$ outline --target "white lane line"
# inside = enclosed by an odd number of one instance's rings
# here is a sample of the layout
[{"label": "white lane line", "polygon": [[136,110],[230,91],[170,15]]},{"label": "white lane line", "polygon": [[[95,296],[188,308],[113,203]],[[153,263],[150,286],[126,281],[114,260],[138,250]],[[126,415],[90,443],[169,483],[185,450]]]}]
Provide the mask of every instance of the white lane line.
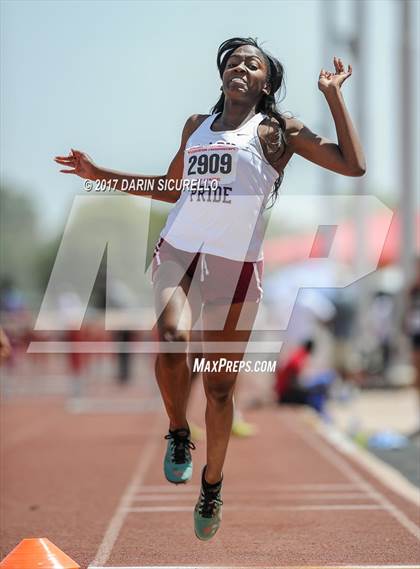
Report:
[{"label": "white lane line", "polygon": [[[91,562],[95,565],[102,565],[106,563],[119,536],[122,527],[127,516],[129,506],[133,498],[136,494],[153,459],[155,454],[161,443],[159,437],[155,436],[151,436],[148,442],[142,450],[140,457],[131,480],[124,491],[117,508],[108,526],[103,539],[100,545],[94,560]],[[152,428],[153,433],[163,426],[163,413],[158,413]]]},{"label": "white lane line", "polygon": [[[387,510],[383,506],[374,504],[362,504],[358,505],[342,504],[332,504],[330,505],[312,505],[290,506],[278,506],[272,505],[268,510],[267,506],[263,507],[254,506],[231,506],[224,507],[224,511],[281,511],[326,511],[359,510],[379,510],[383,511]],[[187,506],[172,506],[128,507],[125,512],[132,513],[175,512],[192,512],[191,505]]]},{"label": "white lane line", "polygon": [[394,565],[350,565],[306,566],[251,566],[229,566],[202,566],[198,565],[190,566],[141,566],[109,567],[111,566],[103,567],[89,566],[88,569],[420,569],[420,565]]},{"label": "white lane line", "polygon": [[151,493],[175,493],[179,494],[184,493],[198,492],[201,486],[188,483],[184,485],[173,485],[168,483],[167,485],[143,486],[143,485],[138,488],[137,492],[146,494]]},{"label": "white lane line", "polygon": [[186,493],[186,492],[179,495],[175,495],[169,494],[165,495],[157,494],[153,494],[137,495],[133,497],[133,502],[144,502],[163,501],[167,502],[168,501],[175,501],[191,499],[193,500],[198,498],[197,493]]},{"label": "white lane line", "polygon": [[[274,494],[270,493],[265,499],[272,502],[276,500],[282,501],[283,500],[302,500],[309,499],[313,500],[338,499],[343,500],[365,499],[370,497],[366,493],[330,494],[332,493],[314,494],[302,493],[298,495],[282,494]],[[196,499],[198,494],[194,493],[186,493],[186,492],[179,495],[173,494],[161,495],[163,494],[151,494],[137,495],[133,497],[133,501],[139,502],[168,501],[175,501],[184,500],[189,498]],[[241,499],[241,496],[236,493],[226,491],[222,492],[224,497],[233,497]],[[243,493],[243,497],[249,501],[249,492],[247,493]],[[260,497],[260,501],[265,498]]]},{"label": "white lane line", "polygon": [[351,481],[356,484],[358,484],[360,489],[364,490],[368,496],[382,506],[393,517],[410,533],[417,539],[420,540],[420,528],[414,523],[396,506],[386,497],[372,486],[368,481],[358,474],[356,470],[339,455],[337,450],[333,447],[328,446],[325,442],[313,433],[287,423],[287,427],[292,431],[299,435],[308,445],[316,451]]},{"label": "white lane line", "polygon": [[[405,499],[410,501],[418,508],[420,508],[420,488],[417,487],[406,478],[397,470],[377,457],[355,443],[332,425],[326,425],[318,420],[317,425],[318,432],[330,443],[346,455],[350,455],[352,459],[360,464],[386,486],[390,488],[395,493],[399,494]],[[313,422],[313,416],[311,418]]]},{"label": "white lane line", "polygon": [[[320,484],[289,484],[267,485],[262,488],[254,488],[251,486],[244,486],[236,485],[230,489],[227,483],[225,490],[234,493],[248,493],[251,491],[254,493],[262,493],[286,491],[294,491],[298,492],[307,490],[322,491],[326,492],[331,491],[352,490],[357,491],[361,490],[359,484],[350,484],[346,483],[340,484],[334,484],[322,483]],[[174,492],[179,493],[183,492],[200,491],[200,485],[189,484],[175,487],[167,485],[159,485],[141,486],[138,490],[139,493],[153,493],[160,492],[170,493]]]}]

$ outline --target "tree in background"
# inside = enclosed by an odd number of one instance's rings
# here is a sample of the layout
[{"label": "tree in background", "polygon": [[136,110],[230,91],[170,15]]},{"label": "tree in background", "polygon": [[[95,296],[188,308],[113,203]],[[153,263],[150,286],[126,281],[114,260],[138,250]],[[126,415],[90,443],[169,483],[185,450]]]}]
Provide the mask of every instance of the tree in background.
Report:
[{"label": "tree in background", "polygon": [[35,203],[30,194],[7,186],[0,188],[0,267],[1,283],[9,288],[13,287],[20,291],[31,301],[37,288],[36,269],[38,250],[40,243],[40,233]]},{"label": "tree in background", "polygon": [[[39,306],[50,277],[62,238],[61,234],[46,238],[42,236],[39,214],[30,193],[8,186],[0,188],[0,282],[21,292],[31,307],[36,311]],[[72,246],[75,261],[83,263],[83,257],[94,244],[96,239],[100,237],[97,230],[105,218],[111,234],[124,234],[130,226],[134,229],[139,224],[148,224],[147,255],[147,263],[151,261],[154,246],[165,221],[169,208],[156,207],[152,204],[150,216],[139,200],[138,207],[132,208],[132,200],[128,200],[122,195],[117,207],[108,207],[106,200],[91,201],[81,207],[71,231]],[[132,248],[143,244],[129,244],[121,242],[121,263],[132,262]]]}]

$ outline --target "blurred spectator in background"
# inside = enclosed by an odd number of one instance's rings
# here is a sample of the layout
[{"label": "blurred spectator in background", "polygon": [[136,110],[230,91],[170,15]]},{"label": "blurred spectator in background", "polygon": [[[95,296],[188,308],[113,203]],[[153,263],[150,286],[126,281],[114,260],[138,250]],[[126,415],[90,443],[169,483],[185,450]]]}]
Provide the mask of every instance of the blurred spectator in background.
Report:
[{"label": "blurred spectator in background", "polygon": [[[77,292],[69,288],[61,290],[58,294],[57,305],[58,309],[55,316],[59,321],[64,331],[63,336],[64,341],[70,346],[85,341],[84,332],[78,323],[79,315],[82,309],[82,302]],[[82,386],[83,376],[88,358],[87,354],[83,353],[76,349],[74,352],[69,350],[66,354],[67,362],[67,371],[71,381],[71,389],[73,398],[82,396]]]},{"label": "blurred spectator in background", "polygon": [[277,367],[275,383],[275,390],[278,403],[306,404],[306,392],[299,384],[299,377],[308,359],[314,348],[314,340],[307,340],[294,350],[291,353],[284,363]]},{"label": "blurred spectator in background", "polygon": [[4,328],[3,333],[7,339],[9,346],[9,352],[7,358],[7,365],[9,370],[15,369],[26,350],[26,336],[31,325],[32,314],[28,308],[26,299],[24,294],[16,285],[13,279],[8,276],[4,276],[0,283],[0,306],[1,316]]},{"label": "blurred spectator in background", "polygon": [[129,350],[130,344],[134,339],[134,332],[131,330],[120,330],[114,332],[114,341],[119,342],[120,344],[120,348],[117,353],[117,380],[120,385],[124,385],[128,384],[131,378],[132,364],[132,354]]},{"label": "blurred spectator in background", "polygon": [[11,352],[11,346],[8,338],[1,326],[0,329],[0,361],[2,361],[6,359],[10,356]]},{"label": "blurred spectator in background", "polygon": [[325,416],[325,406],[330,386],[336,377],[336,372],[331,366],[330,362],[323,349],[324,341],[318,336],[316,340],[311,339],[307,340],[291,353],[284,363],[278,367],[276,374],[275,388],[278,404],[308,405],[321,414]]},{"label": "blurred spectator in background", "polygon": [[412,353],[412,360],[415,371],[415,385],[417,389],[419,400],[419,409],[418,426],[412,436],[418,436],[420,433],[420,258],[417,258],[414,280],[408,290],[406,302],[406,306],[404,324],[405,330],[410,340]]},{"label": "blurred spectator in background", "polygon": [[333,366],[339,376],[345,381],[358,381],[360,376],[361,366],[361,359],[353,345],[353,336],[356,312],[355,303],[353,299],[347,297],[344,289],[337,298],[335,303],[336,313],[332,325],[332,329],[335,342],[333,358],[334,356]]},{"label": "blurred spectator in background", "polygon": [[18,289],[11,278],[5,277],[1,280],[0,289],[0,311],[8,313],[16,313],[22,311],[26,309],[26,305],[23,293]]},{"label": "blurred spectator in background", "polygon": [[95,285],[96,293],[94,300],[95,307],[104,313],[107,312],[110,319],[112,317],[117,319],[119,324],[118,329],[114,329],[113,334],[113,341],[119,344],[119,348],[116,354],[116,361],[117,365],[116,374],[117,383],[121,386],[125,386],[130,383],[133,364],[133,355],[130,349],[130,343],[135,339],[135,334],[133,330],[125,328],[132,309],[137,306],[137,300],[135,295],[132,291],[122,280],[109,276],[107,279],[106,265],[102,262]]},{"label": "blurred spectator in background", "polygon": [[370,312],[369,317],[371,330],[373,334],[376,347],[379,352],[379,373],[386,375],[391,362],[394,338],[395,336],[395,301],[393,295],[382,291],[377,291],[374,296],[370,308]]}]

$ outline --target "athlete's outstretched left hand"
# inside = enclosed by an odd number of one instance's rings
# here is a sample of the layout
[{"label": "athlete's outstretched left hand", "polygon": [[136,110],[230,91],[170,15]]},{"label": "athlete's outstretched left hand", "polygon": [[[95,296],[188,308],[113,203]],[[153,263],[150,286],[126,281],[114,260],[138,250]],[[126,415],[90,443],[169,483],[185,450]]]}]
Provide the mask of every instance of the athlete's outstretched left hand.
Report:
[{"label": "athlete's outstretched left hand", "polygon": [[319,75],[318,88],[324,93],[333,88],[341,88],[341,86],[346,79],[351,76],[352,72],[352,67],[349,63],[347,72],[341,59],[335,56],[333,62],[334,60],[335,73],[332,73],[322,68]]}]

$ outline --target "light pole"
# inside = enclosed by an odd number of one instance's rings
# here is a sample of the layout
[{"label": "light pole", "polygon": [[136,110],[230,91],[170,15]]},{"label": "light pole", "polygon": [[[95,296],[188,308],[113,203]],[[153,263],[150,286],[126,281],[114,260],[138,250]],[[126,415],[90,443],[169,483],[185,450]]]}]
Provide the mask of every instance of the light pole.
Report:
[{"label": "light pole", "polygon": [[[355,88],[357,127],[362,143],[365,149],[368,143],[367,138],[367,92],[368,74],[367,61],[368,57],[367,40],[367,22],[368,16],[367,3],[363,0],[356,0],[354,4],[356,33],[351,43],[351,47],[356,60],[357,79],[355,83]],[[357,274],[365,274],[368,260],[368,247],[369,239],[367,223],[367,213],[362,199],[356,201],[355,221],[356,237],[356,252],[355,267]],[[367,317],[369,305],[370,287],[368,277],[363,277],[358,282],[356,317],[356,336],[360,350],[366,345],[367,335]],[[362,176],[355,179],[355,194],[361,197],[366,195],[367,191],[366,177]]]},{"label": "light pole", "polygon": [[418,117],[415,106],[415,80],[418,76],[418,66],[414,52],[413,22],[414,16],[413,2],[409,0],[404,0],[399,3],[401,23],[400,28],[400,124],[399,139],[400,156],[399,160],[400,180],[399,205],[400,221],[400,264],[404,281],[404,288],[409,283],[413,275],[415,251],[415,233],[416,213],[419,208],[419,200],[416,196],[415,171],[415,129],[419,130]]}]

